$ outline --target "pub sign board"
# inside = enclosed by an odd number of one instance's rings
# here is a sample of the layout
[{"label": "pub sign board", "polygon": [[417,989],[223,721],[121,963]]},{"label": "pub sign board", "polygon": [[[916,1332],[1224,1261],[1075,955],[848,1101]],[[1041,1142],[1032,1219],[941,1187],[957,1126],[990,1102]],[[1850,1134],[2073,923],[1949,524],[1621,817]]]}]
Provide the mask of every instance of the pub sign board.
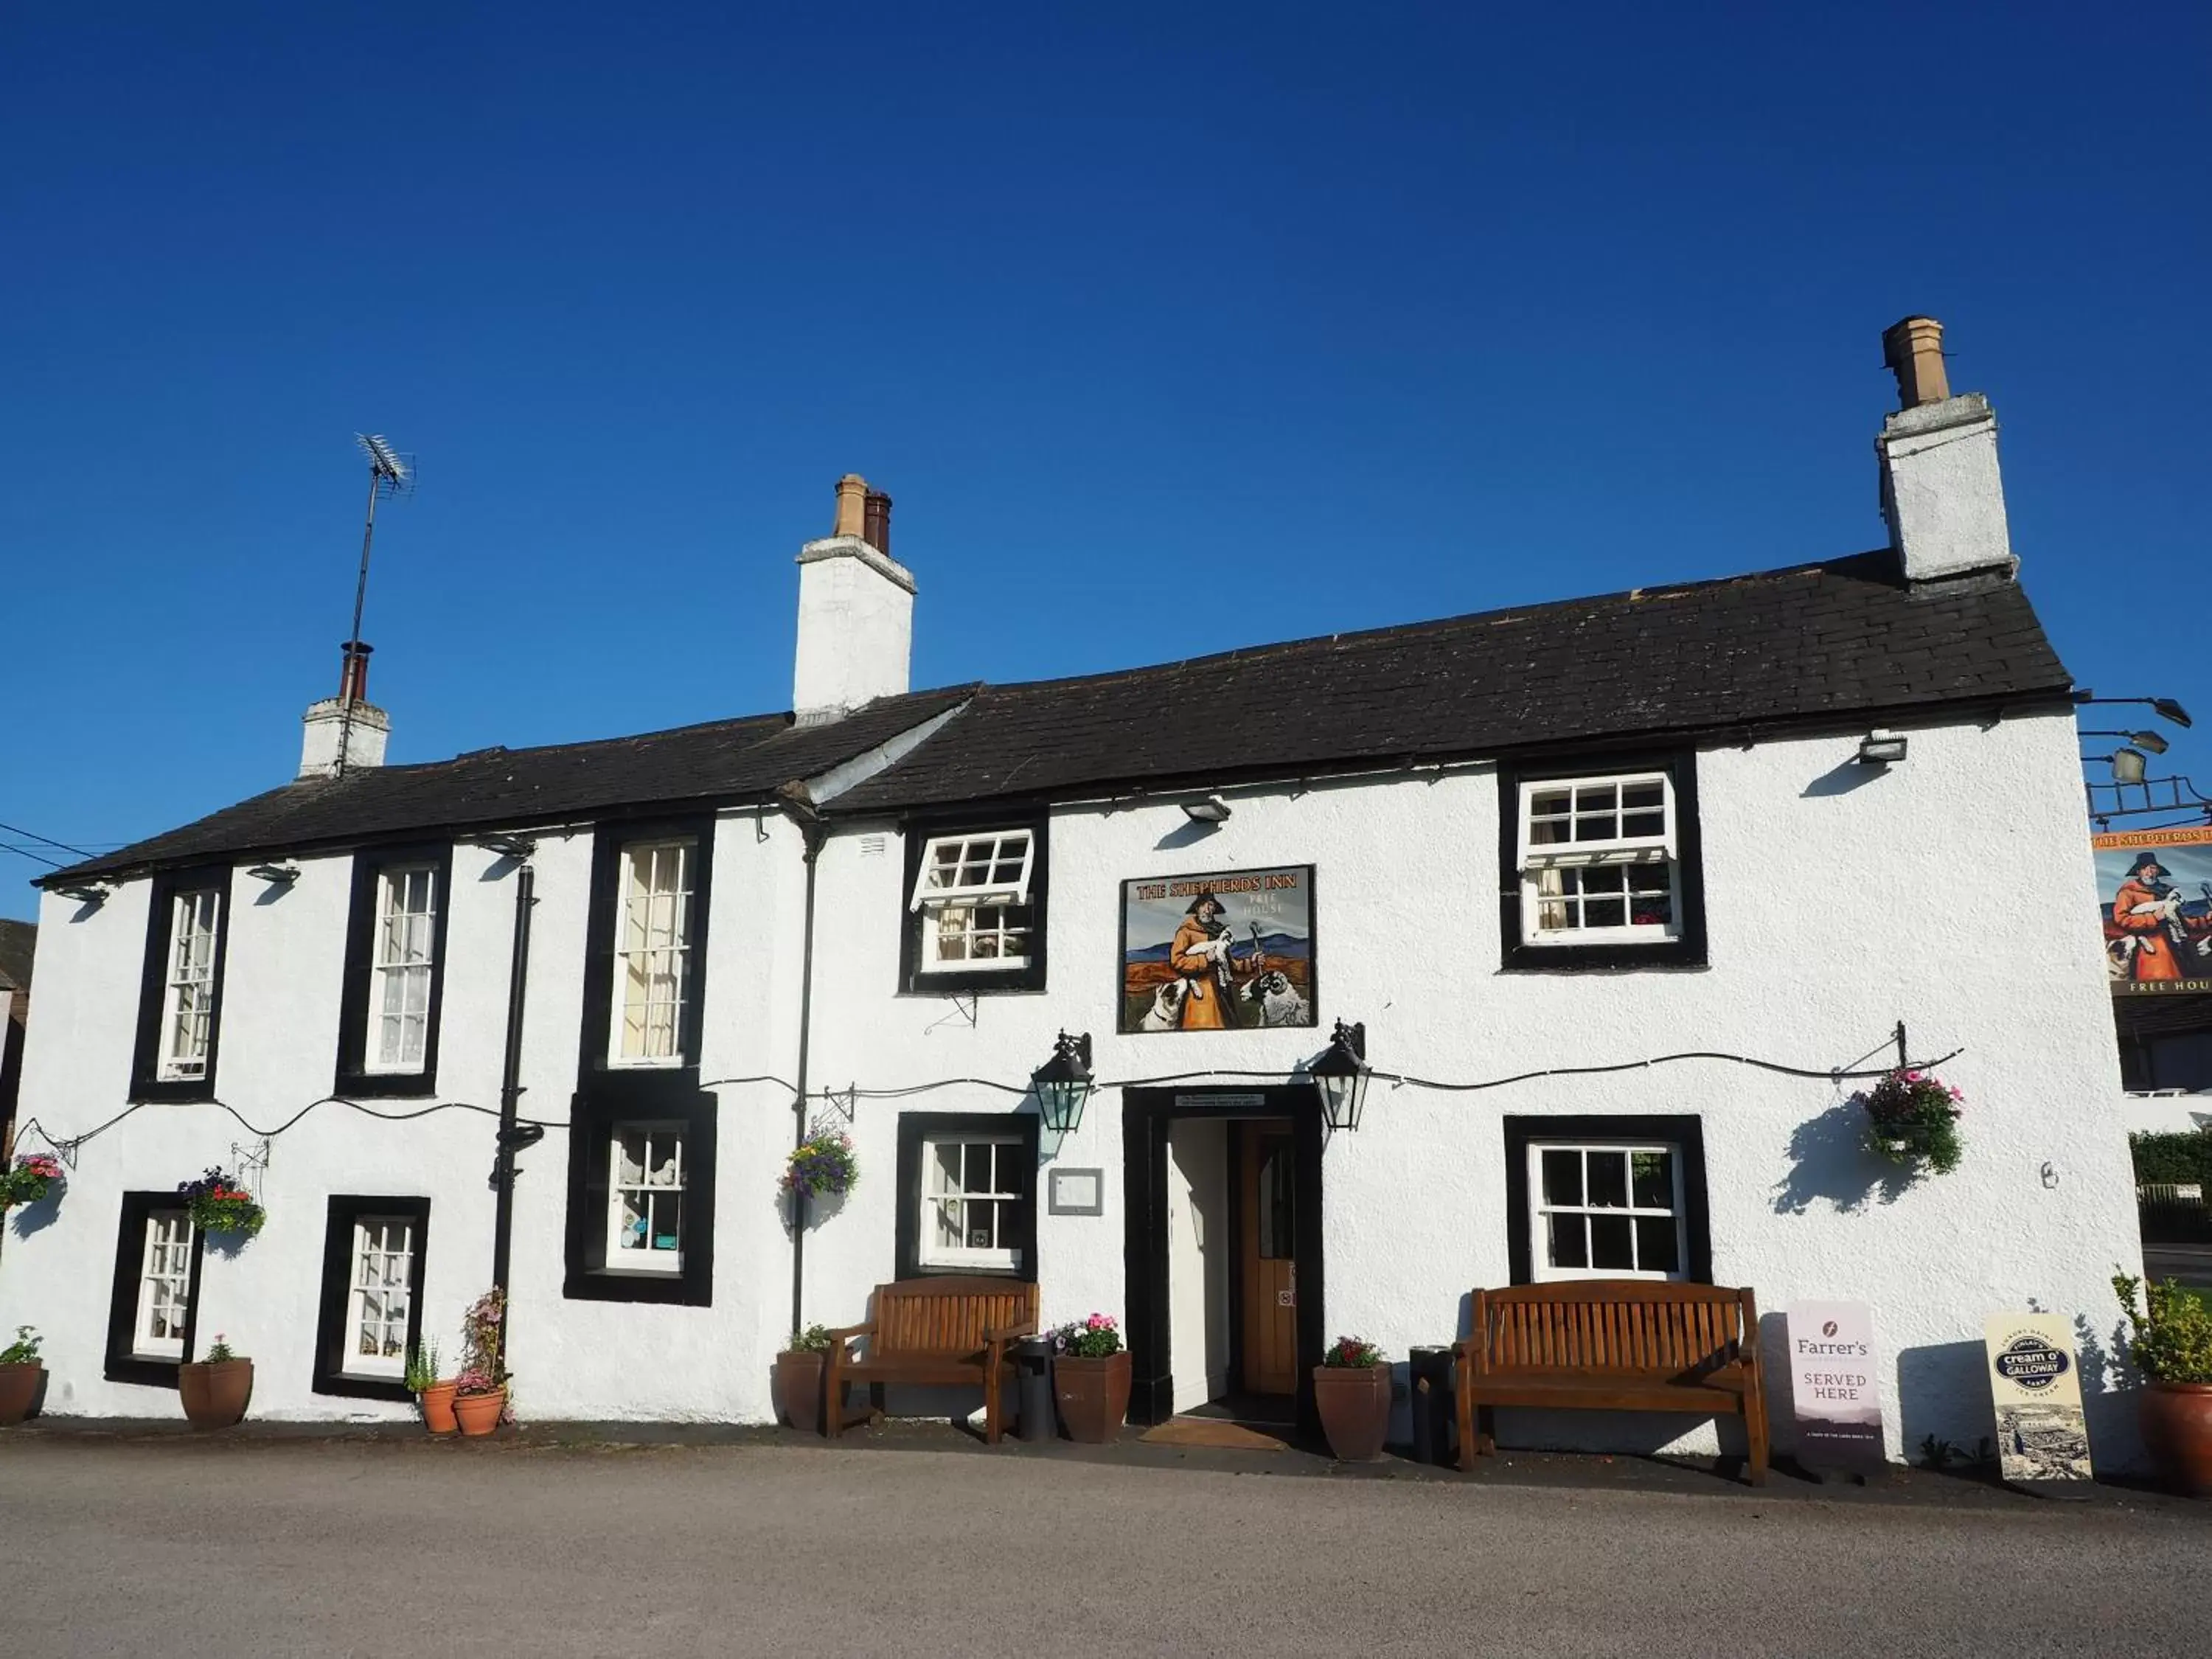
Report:
[{"label": "pub sign board", "polygon": [[1313,908],[1314,868],[1310,865],[1127,880],[1121,883],[1121,980],[1118,1030],[1123,1034],[1311,1026],[1317,1024]]},{"label": "pub sign board", "polygon": [[2035,1486],[2092,1480],[2094,1476],[2071,1326],[2065,1317],[2053,1314],[1998,1313],[1985,1321],[1985,1344],[2002,1477],[2009,1484]]},{"label": "pub sign board", "polygon": [[1886,1467],[1879,1364],[1869,1309],[1863,1304],[1843,1302],[1799,1302],[1787,1308],[1787,1321],[1798,1461],[1806,1466],[1859,1473],[1878,1472]]},{"label": "pub sign board", "polygon": [[2109,981],[2115,994],[2212,994],[2212,824],[2122,832],[2092,836]]}]

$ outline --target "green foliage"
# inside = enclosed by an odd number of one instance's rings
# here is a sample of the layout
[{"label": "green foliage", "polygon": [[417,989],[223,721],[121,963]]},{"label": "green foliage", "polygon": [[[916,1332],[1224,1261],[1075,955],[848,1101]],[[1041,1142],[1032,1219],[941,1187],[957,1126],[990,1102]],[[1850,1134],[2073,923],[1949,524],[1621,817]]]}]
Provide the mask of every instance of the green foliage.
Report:
[{"label": "green foliage", "polygon": [[2129,1136],[2136,1182],[2152,1183],[2201,1182],[2212,1190],[2212,1130],[2168,1132],[2138,1132]]},{"label": "green foliage", "polygon": [[1368,1369],[1385,1364],[1380,1347],[1358,1336],[1340,1336],[1325,1352],[1322,1364],[1327,1367]]},{"label": "green foliage", "polygon": [[231,1362],[240,1358],[228,1343],[224,1334],[219,1332],[201,1361],[206,1364],[220,1364]]},{"label": "green foliage", "polygon": [[802,1353],[826,1353],[834,1343],[830,1328],[818,1322],[791,1335],[786,1352]]},{"label": "green foliage", "polygon": [[404,1381],[409,1392],[419,1395],[441,1380],[439,1371],[439,1349],[434,1340],[426,1343],[418,1340],[409,1359]]},{"label": "green foliage", "polygon": [[[2212,1310],[2173,1279],[2144,1287],[2134,1276],[2116,1273],[2111,1281],[2134,1332],[2126,1356],[2147,1379],[2168,1382],[2212,1383]],[[2138,1313],[2137,1290],[2142,1290],[2143,1312]]]},{"label": "green foliage", "polygon": [[1081,1321],[1071,1321],[1047,1333],[1057,1356],[1076,1358],[1104,1358],[1121,1352],[1123,1344],[1115,1320],[1110,1316],[1095,1312]]},{"label": "green foliage", "polygon": [[17,1328],[15,1341],[0,1352],[0,1364],[40,1364],[40,1351],[41,1340],[32,1326],[21,1325]]},{"label": "green foliage", "polygon": [[1957,1127],[1963,1097],[1960,1091],[1921,1071],[1899,1069],[1891,1073],[1859,1098],[1869,1120],[1865,1143],[1869,1150],[1897,1164],[1911,1167],[1924,1162],[1937,1174],[1948,1174],[1956,1168],[1963,1155],[1963,1142]]}]

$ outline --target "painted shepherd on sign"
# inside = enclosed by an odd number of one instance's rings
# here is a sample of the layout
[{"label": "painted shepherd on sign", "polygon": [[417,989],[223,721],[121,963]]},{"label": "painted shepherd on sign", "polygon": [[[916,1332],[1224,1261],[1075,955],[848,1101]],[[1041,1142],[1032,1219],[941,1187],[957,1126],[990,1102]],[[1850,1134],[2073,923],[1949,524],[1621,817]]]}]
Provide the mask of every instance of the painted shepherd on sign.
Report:
[{"label": "painted shepherd on sign", "polygon": [[2212,992],[2212,827],[2196,826],[2179,829],[2116,833],[2092,837],[2100,890],[2109,896],[2100,908],[2110,979],[2116,994]]},{"label": "painted shepherd on sign", "polygon": [[1312,923],[1313,867],[1303,866],[1126,881],[1122,884],[1122,995],[1118,1030],[1123,1033],[1214,1030],[1267,1027],[1311,1027],[1316,1024]]}]

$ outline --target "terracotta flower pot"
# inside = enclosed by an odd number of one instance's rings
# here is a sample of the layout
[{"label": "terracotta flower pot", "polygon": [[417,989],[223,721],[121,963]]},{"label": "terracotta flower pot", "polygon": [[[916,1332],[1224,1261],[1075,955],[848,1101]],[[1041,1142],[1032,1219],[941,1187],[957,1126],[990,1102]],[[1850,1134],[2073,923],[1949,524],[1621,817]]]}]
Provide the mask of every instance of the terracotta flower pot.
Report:
[{"label": "terracotta flower pot", "polygon": [[1380,1455],[1387,1436],[1392,1406],[1391,1368],[1385,1364],[1370,1366],[1316,1366],[1314,1370],[1316,1404],[1333,1456],[1342,1462],[1369,1462]]},{"label": "terracotta flower pot", "polygon": [[179,1390],[185,1413],[195,1428],[216,1429],[235,1425],[245,1415],[251,1396],[253,1377],[252,1360],[237,1358],[222,1362],[186,1363],[179,1366]]},{"label": "terracotta flower pot", "polygon": [[1092,1358],[1058,1356],[1053,1361],[1054,1394],[1061,1422],[1070,1439],[1081,1443],[1104,1444],[1115,1441],[1127,1417],[1132,1376],[1130,1354],[1125,1350],[1107,1357]]},{"label": "terracotta flower pot", "polygon": [[2142,1438],[2168,1485],[2176,1491],[2192,1497],[2212,1498],[2212,1383],[2148,1382],[2139,1399],[2139,1425]]},{"label": "terracotta flower pot", "polygon": [[505,1406],[506,1391],[502,1389],[489,1393],[458,1396],[453,1400],[453,1410],[460,1433],[465,1437],[488,1436],[497,1427]]},{"label": "terracotta flower pot", "polygon": [[775,1388],[785,1419],[793,1430],[805,1434],[818,1433],[821,1430],[825,1356],[820,1352],[788,1351],[778,1354],[775,1369]]},{"label": "terracotta flower pot", "polygon": [[434,1435],[455,1433],[458,1425],[455,1411],[456,1382],[444,1381],[431,1384],[419,1394],[418,1400],[427,1432]]},{"label": "terracotta flower pot", "polygon": [[37,1401],[45,1373],[42,1364],[33,1362],[0,1364],[0,1425],[15,1425],[24,1421]]}]

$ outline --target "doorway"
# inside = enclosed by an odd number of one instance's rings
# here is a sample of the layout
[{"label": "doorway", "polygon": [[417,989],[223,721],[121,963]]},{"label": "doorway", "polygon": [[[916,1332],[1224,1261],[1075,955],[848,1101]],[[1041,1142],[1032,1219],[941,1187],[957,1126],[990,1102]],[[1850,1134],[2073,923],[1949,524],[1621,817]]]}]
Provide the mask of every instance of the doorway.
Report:
[{"label": "doorway", "polygon": [[1154,1425],[1176,1414],[1198,1413],[1279,1428],[1313,1430],[1310,1370],[1321,1356],[1321,1117],[1313,1088],[1296,1085],[1262,1090],[1131,1090],[1125,1098],[1127,1215],[1127,1335],[1133,1359],[1132,1420]]}]

